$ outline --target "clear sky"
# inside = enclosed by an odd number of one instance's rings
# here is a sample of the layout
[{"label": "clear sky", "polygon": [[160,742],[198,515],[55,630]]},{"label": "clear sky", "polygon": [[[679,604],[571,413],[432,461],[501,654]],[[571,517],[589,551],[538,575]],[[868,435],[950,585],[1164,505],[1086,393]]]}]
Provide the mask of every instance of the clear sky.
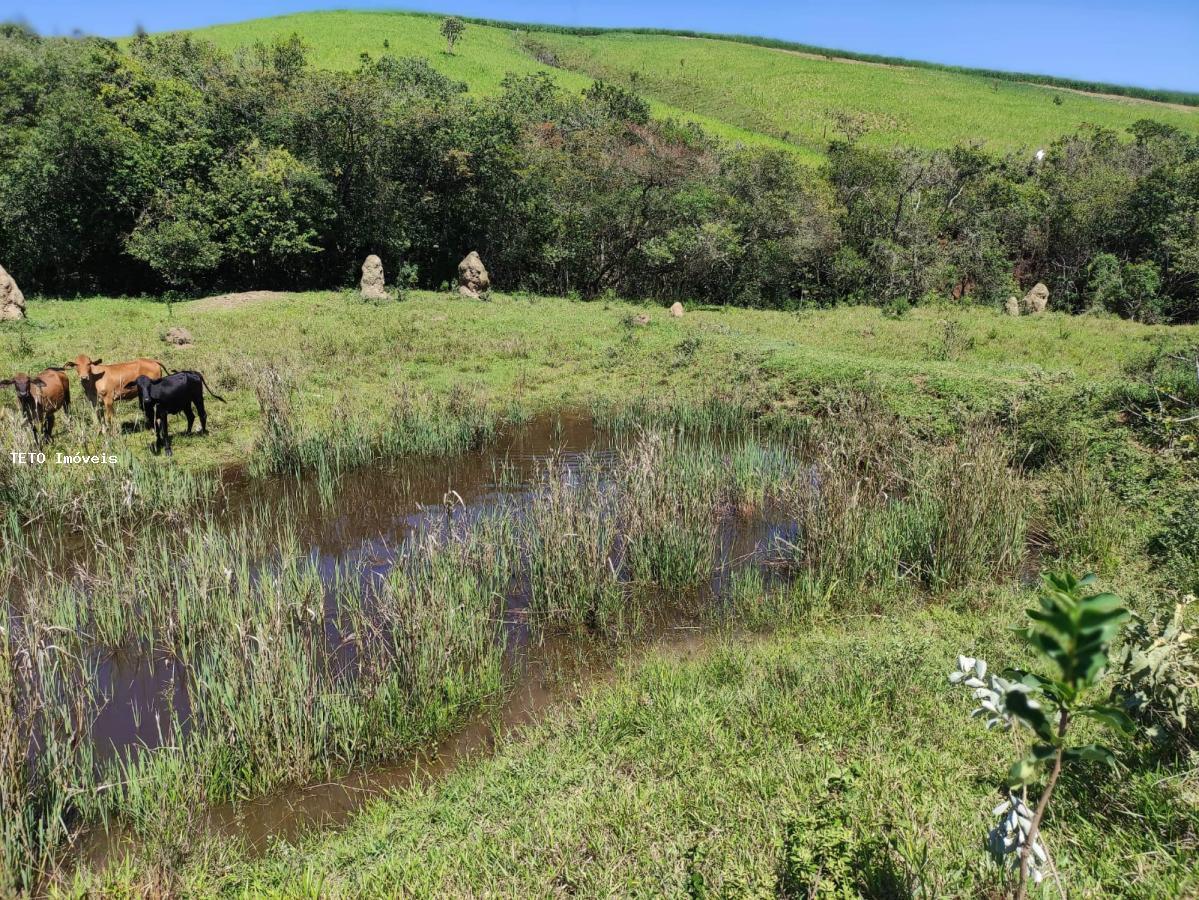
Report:
[{"label": "clear sky", "polygon": [[513,20],[588,25],[665,27],[772,36],[823,46],[957,64],[1059,75],[1152,87],[1199,90],[1199,0],[885,0],[800,0],[748,3],[689,0],[612,0],[608,2],[521,0],[411,0],[391,5],[384,0],[197,0],[0,0],[0,17],[22,19],[43,33],[67,34],[75,30],[111,36],[129,34],[138,24],[153,32],[312,9],[360,7],[434,10]]}]

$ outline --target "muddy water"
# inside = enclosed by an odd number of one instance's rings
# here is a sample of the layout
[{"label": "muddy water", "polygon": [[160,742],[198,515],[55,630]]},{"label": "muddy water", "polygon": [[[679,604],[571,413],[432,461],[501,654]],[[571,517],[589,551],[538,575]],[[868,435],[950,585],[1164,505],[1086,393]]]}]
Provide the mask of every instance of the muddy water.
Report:
[{"label": "muddy water", "polygon": [[[540,418],[505,435],[489,449],[448,459],[412,460],[352,471],[323,486],[312,480],[281,479],[266,481],[233,478],[227,486],[224,515],[234,522],[241,511],[266,504],[278,521],[291,523],[300,542],[328,580],[350,570],[367,581],[390,570],[408,537],[428,525],[476,517],[503,504],[505,512],[519,514],[519,503],[548,457],[553,456],[569,468],[582,462],[611,464],[617,457],[617,441],[580,415]],[[635,645],[616,648],[576,636],[536,637],[528,630],[524,596],[510,596],[504,617],[505,667],[512,689],[502,704],[429,749],[391,765],[376,766],[326,784],[290,788],[239,806],[219,807],[207,812],[207,827],[261,849],[276,839],[290,839],[309,829],[342,823],[373,796],[430,780],[466,758],[490,752],[494,743],[540,717],[547,708],[572,699],[582,687],[607,676],[615,659],[654,645],[691,653],[707,637],[703,624],[677,612],[659,612],[640,634]],[[93,721],[91,734],[99,757],[159,745],[170,736],[170,721],[177,718],[186,730],[189,710],[183,673],[170,657],[112,654],[98,661],[100,688],[107,701]],[[704,593],[711,599],[721,596],[729,572],[744,563],[764,564],[776,537],[788,537],[786,526],[760,520],[724,522],[718,533],[719,566]],[[95,863],[108,859],[125,838],[119,832],[90,834],[84,842],[84,856]]]},{"label": "muddy water", "polygon": [[[330,580],[337,572],[355,571],[366,581],[389,570],[408,536],[430,524],[475,517],[501,505],[510,512],[551,454],[569,468],[582,462],[609,464],[616,458],[616,441],[582,416],[542,418],[508,434],[488,450],[449,459],[408,461],[343,474],[332,487],[287,478],[267,482],[233,478],[227,487],[225,515],[233,522],[242,510],[265,504],[293,526],[300,544]],[[392,765],[372,767],[327,784],[290,788],[248,803],[209,810],[206,823],[216,832],[244,839],[251,847],[264,848],[272,839],[291,838],[308,829],[341,823],[370,798],[394,789],[428,781],[467,757],[488,753],[496,741],[535,720],[549,707],[573,698],[580,688],[610,673],[614,658],[650,645],[692,650],[705,639],[704,627],[681,614],[663,613],[640,634],[636,647],[618,648],[569,636],[531,639],[522,596],[510,596],[504,622],[507,676],[513,688],[502,705],[429,749]],[[158,745],[168,738],[173,717],[187,725],[189,711],[183,674],[170,656],[114,654],[98,660],[99,688],[107,700],[91,725],[98,756]],[[760,559],[776,530],[764,522],[744,522],[718,532],[721,563],[706,594],[719,596],[728,570],[746,559]],[[96,862],[108,858],[124,838],[117,834],[92,833],[85,843],[85,856]]]}]

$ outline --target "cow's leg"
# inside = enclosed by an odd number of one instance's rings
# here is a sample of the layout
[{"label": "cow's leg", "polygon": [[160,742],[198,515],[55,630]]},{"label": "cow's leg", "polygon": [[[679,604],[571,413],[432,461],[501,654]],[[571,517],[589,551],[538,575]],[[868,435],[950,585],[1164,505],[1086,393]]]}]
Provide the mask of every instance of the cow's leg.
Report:
[{"label": "cow's leg", "polygon": [[43,438],[48,441],[52,436],[55,418],[55,414],[53,412],[45,413],[43,424]]},{"label": "cow's leg", "polygon": [[195,420],[195,416],[191,403],[187,403],[183,409],[187,422],[187,433],[191,434]]},{"label": "cow's leg", "polygon": [[172,456],[171,440],[169,433],[169,423],[167,414],[164,412],[159,415],[159,427],[161,431],[160,445],[165,448],[166,456]]},{"label": "cow's leg", "polygon": [[[200,421],[200,434],[207,434],[206,415],[206,411],[202,395],[195,399],[195,405]],[[190,418],[189,420],[189,431],[190,429]]]},{"label": "cow's leg", "polygon": [[115,423],[114,399],[110,394],[103,397],[104,413],[104,423],[103,427],[106,431]]}]

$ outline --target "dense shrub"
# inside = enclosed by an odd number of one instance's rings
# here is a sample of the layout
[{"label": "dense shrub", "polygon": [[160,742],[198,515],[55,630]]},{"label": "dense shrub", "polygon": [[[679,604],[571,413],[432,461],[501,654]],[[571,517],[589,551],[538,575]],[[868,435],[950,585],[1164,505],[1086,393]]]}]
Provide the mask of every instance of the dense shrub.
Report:
[{"label": "dense shrub", "polygon": [[453,276],[458,259],[477,248],[503,288],[779,307],[855,301],[891,306],[943,297],[993,303],[1043,280],[1060,310],[1099,307],[1148,321],[1199,319],[1199,139],[1145,120],[1123,141],[1113,132],[1084,127],[1049,146],[1043,161],[992,155],[974,146],[941,151],[866,149],[850,137],[831,144],[824,168],[810,168],[785,151],[718,144],[694,126],[652,119],[646,100],[619,86],[598,81],[579,96],[564,93],[546,74],[508,78],[499,96],[476,100],[421,59],[364,58],[353,73],[315,69],[296,36],[229,55],[189,36],[138,37],[125,48],[101,39],[43,39],[23,28],[0,30],[0,259],[28,291],[45,293],[194,291],[243,287],[323,287],[350,284],[364,255],[378,252],[390,272],[411,264],[421,285],[435,287]]},{"label": "dense shrub", "polygon": [[1190,756],[1193,762],[1199,762],[1199,658],[1187,617],[1187,604],[1195,600],[1192,596],[1177,604],[1170,615],[1160,614],[1147,621],[1136,617],[1125,631],[1125,644],[1115,666],[1116,682],[1112,698],[1121,701],[1130,715],[1144,727],[1144,733],[1160,751],[1168,755]]}]

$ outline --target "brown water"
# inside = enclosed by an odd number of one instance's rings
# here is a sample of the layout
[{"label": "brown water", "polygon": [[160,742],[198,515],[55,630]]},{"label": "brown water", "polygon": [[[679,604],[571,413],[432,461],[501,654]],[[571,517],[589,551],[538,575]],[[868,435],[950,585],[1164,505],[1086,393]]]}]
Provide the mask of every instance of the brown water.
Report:
[{"label": "brown water", "polygon": [[[570,468],[587,459],[607,466],[617,458],[617,439],[596,429],[588,417],[566,415],[541,418],[505,434],[489,449],[446,459],[411,460],[351,471],[331,485],[291,478],[262,481],[233,477],[226,487],[224,515],[234,521],[241,511],[265,502],[278,520],[293,523],[298,539],[328,580],[339,571],[358,572],[365,582],[389,571],[409,536],[428,525],[473,518],[504,505],[504,512],[519,514],[519,502],[549,455]],[[502,703],[431,747],[386,765],[374,766],[329,783],[288,788],[242,805],[216,807],[206,814],[207,827],[218,833],[243,839],[253,848],[262,849],[275,839],[292,839],[306,830],[340,824],[374,796],[431,780],[467,758],[489,753],[497,741],[504,739],[612,671],[613,663],[654,645],[691,653],[706,640],[705,625],[664,605],[633,642],[619,646],[578,635],[536,635],[528,626],[524,597],[516,594],[508,599],[504,621],[505,669],[512,688]],[[92,723],[91,736],[100,757],[159,745],[170,736],[170,721],[178,719],[186,730],[189,711],[184,675],[170,655],[115,654],[97,660],[101,691],[107,699]],[[720,564],[704,594],[710,601],[721,596],[728,573],[742,563],[765,564],[772,541],[786,528],[768,521],[733,518],[718,530]],[[94,864],[109,859],[126,838],[118,828],[109,834],[97,829],[82,841],[83,855]]]},{"label": "brown water", "polygon": [[[314,478],[250,479],[237,474],[229,479],[218,521],[235,522],[248,508],[272,509],[275,520],[288,523],[328,584],[340,573],[355,572],[366,586],[392,568],[407,539],[420,529],[474,518],[526,493],[539,468],[551,454],[569,466],[577,464],[585,454],[592,460],[611,459],[615,452],[612,437],[596,430],[587,416],[539,417],[523,427],[506,432],[496,444],[483,451],[439,459],[419,458],[348,471],[337,478],[329,499]],[[96,660],[100,693],[108,699],[91,721],[91,736],[100,759],[131,750],[160,745],[175,718],[187,727],[190,711],[182,672],[170,655],[104,651]],[[529,642],[527,623],[519,604],[510,610],[505,626],[507,645],[517,648]],[[56,564],[63,570],[87,569],[93,548],[79,542],[69,548],[72,555]],[[331,620],[336,610],[325,610]]]}]

